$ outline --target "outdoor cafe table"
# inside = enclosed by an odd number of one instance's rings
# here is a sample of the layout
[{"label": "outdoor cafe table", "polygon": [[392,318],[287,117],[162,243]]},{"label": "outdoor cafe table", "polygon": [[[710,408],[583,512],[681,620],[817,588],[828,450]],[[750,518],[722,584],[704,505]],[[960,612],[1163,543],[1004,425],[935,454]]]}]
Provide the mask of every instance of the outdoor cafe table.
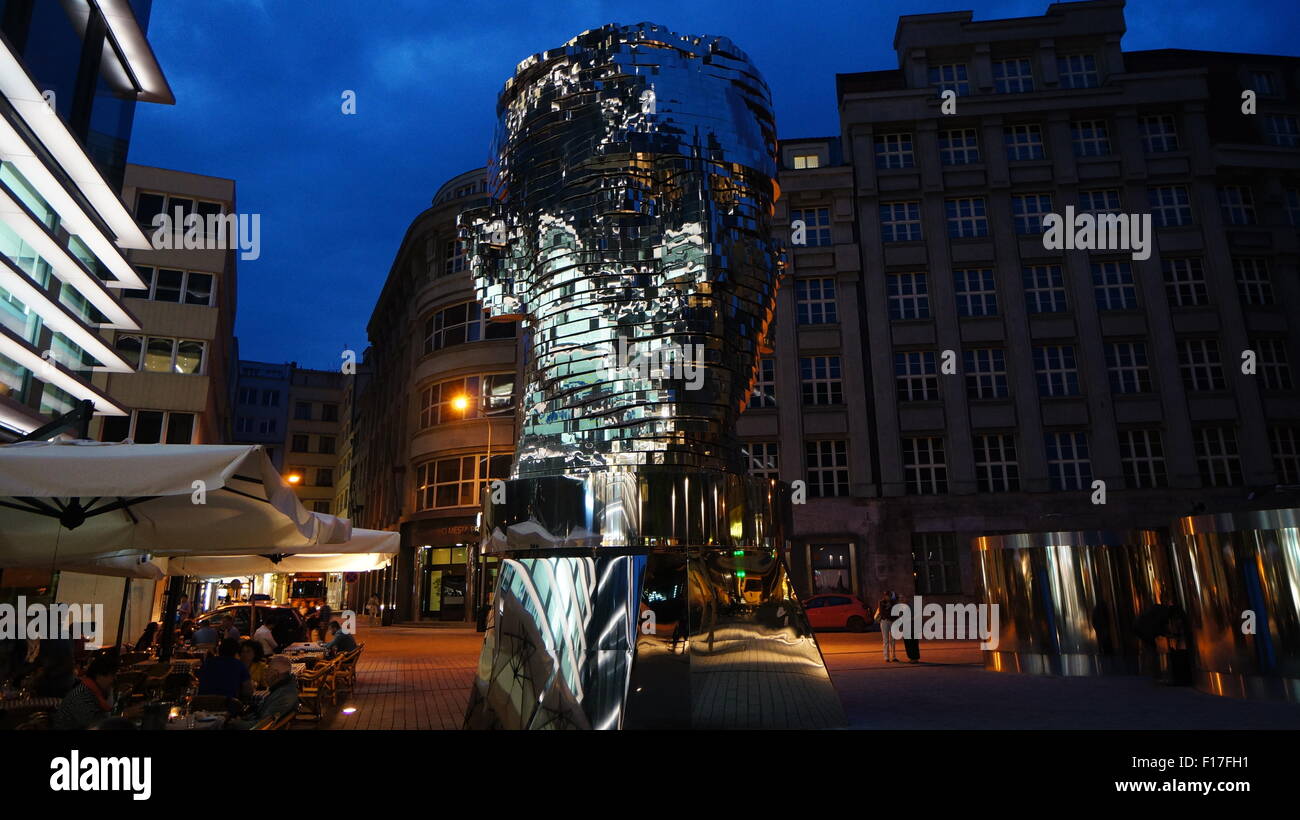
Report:
[{"label": "outdoor cafe table", "polygon": [[193,712],[168,721],[165,725],[165,730],[213,730],[223,728],[228,717],[223,714],[203,712]]},{"label": "outdoor cafe table", "polygon": [[299,654],[322,653],[326,651],[326,644],[318,642],[297,642],[284,647],[282,653],[292,655]]}]

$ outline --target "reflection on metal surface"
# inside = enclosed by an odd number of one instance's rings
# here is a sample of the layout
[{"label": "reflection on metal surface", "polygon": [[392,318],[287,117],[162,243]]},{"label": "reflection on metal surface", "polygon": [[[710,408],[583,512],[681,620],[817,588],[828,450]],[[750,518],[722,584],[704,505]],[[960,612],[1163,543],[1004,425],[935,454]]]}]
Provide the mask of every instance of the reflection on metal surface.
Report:
[{"label": "reflection on metal surface", "polygon": [[725,38],[684,36],[650,24],[602,27],[522,62],[498,99],[500,121],[491,184],[499,204],[466,212],[461,221],[479,296],[491,318],[524,319],[530,332],[515,462],[502,498],[488,494],[483,513],[483,551],[502,556],[502,568],[466,725],[485,728],[814,727],[843,724],[841,707],[780,558],[790,515],[787,487],[747,476],[733,429],[751,393],[760,350],[773,314],[781,252],[770,233],[775,189],[775,129],[767,87],[748,58]]},{"label": "reflection on metal surface", "polygon": [[971,539],[978,553],[987,603],[999,605],[1000,632],[998,648],[984,651],[985,667],[992,670],[1075,676],[1155,670],[1162,663],[1156,641],[1139,638],[1139,623],[1159,606],[1177,603],[1164,545],[1154,531],[1113,532],[1089,531],[1014,534]]},{"label": "reflection on metal surface", "polygon": [[[1279,509],[1181,518],[1173,526],[1173,564],[1186,607],[1194,641],[1198,688],[1216,694],[1238,697],[1279,698],[1300,702],[1300,509]],[[1254,634],[1244,630],[1249,614],[1253,614]]]}]

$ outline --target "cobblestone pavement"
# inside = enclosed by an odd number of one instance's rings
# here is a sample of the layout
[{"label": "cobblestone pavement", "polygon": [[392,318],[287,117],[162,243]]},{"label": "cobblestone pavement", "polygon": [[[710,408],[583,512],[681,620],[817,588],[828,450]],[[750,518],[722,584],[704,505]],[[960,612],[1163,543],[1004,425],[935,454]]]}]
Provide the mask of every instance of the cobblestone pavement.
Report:
[{"label": "cobblestone pavement", "polygon": [[[1300,728],[1300,705],[1252,702],[1215,697],[1186,688],[1163,687],[1143,677],[1055,678],[985,672],[975,642],[922,642],[920,664],[884,663],[877,633],[819,633],[819,643],[853,729],[1221,729]],[[367,646],[358,669],[357,691],[339,705],[356,707],[354,714],[336,713],[320,725],[331,729],[460,729],[483,636],[469,628],[438,629],[414,627],[362,628],[358,637]]]}]

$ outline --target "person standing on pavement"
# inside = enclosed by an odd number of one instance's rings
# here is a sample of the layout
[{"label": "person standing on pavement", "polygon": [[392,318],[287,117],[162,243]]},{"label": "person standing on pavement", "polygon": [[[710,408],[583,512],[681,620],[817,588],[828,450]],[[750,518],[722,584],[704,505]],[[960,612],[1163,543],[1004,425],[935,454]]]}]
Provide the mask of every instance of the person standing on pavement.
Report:
[{"label": "person standing on pavement", "polygon": [[892,613],[893,607],[898,601],[897,593],[888,590],[879,601],[875,614],[875,618],[880,626],[884,658],[885,662],[899,662],[896,653],[895,640],[892,633],[892,624],[895,619]]}]

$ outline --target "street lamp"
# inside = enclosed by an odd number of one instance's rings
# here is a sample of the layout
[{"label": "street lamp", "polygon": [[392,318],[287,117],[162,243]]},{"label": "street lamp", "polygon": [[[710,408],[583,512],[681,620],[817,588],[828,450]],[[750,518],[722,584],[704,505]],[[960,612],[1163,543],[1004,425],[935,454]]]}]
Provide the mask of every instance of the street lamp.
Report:
[{"label": "street lamp", "polygon": [[[472,549],[473,559],[473,599],[479,602],[475,612],[477,629],[481,632],[485,630],[486,600],[486,568],[481,551],[482,535],[480,528],[478,540]],[[487,453],[485,461],[485,478],[491,479],[492,449],[492,417],[515,411],[512,406],[494,410],[490,409],[490,396],[484,391],[478,396],[479,410],[487,424]],[[471,396],[462,393],[452,398],[452,406],[463,413],[470,406]]]},{"label": "street lamp", "polygon": [[286,476],[286,480],[289,484],[294,485],[301,483],[302,478],[301,474],[297,473],[292,473]]}]

